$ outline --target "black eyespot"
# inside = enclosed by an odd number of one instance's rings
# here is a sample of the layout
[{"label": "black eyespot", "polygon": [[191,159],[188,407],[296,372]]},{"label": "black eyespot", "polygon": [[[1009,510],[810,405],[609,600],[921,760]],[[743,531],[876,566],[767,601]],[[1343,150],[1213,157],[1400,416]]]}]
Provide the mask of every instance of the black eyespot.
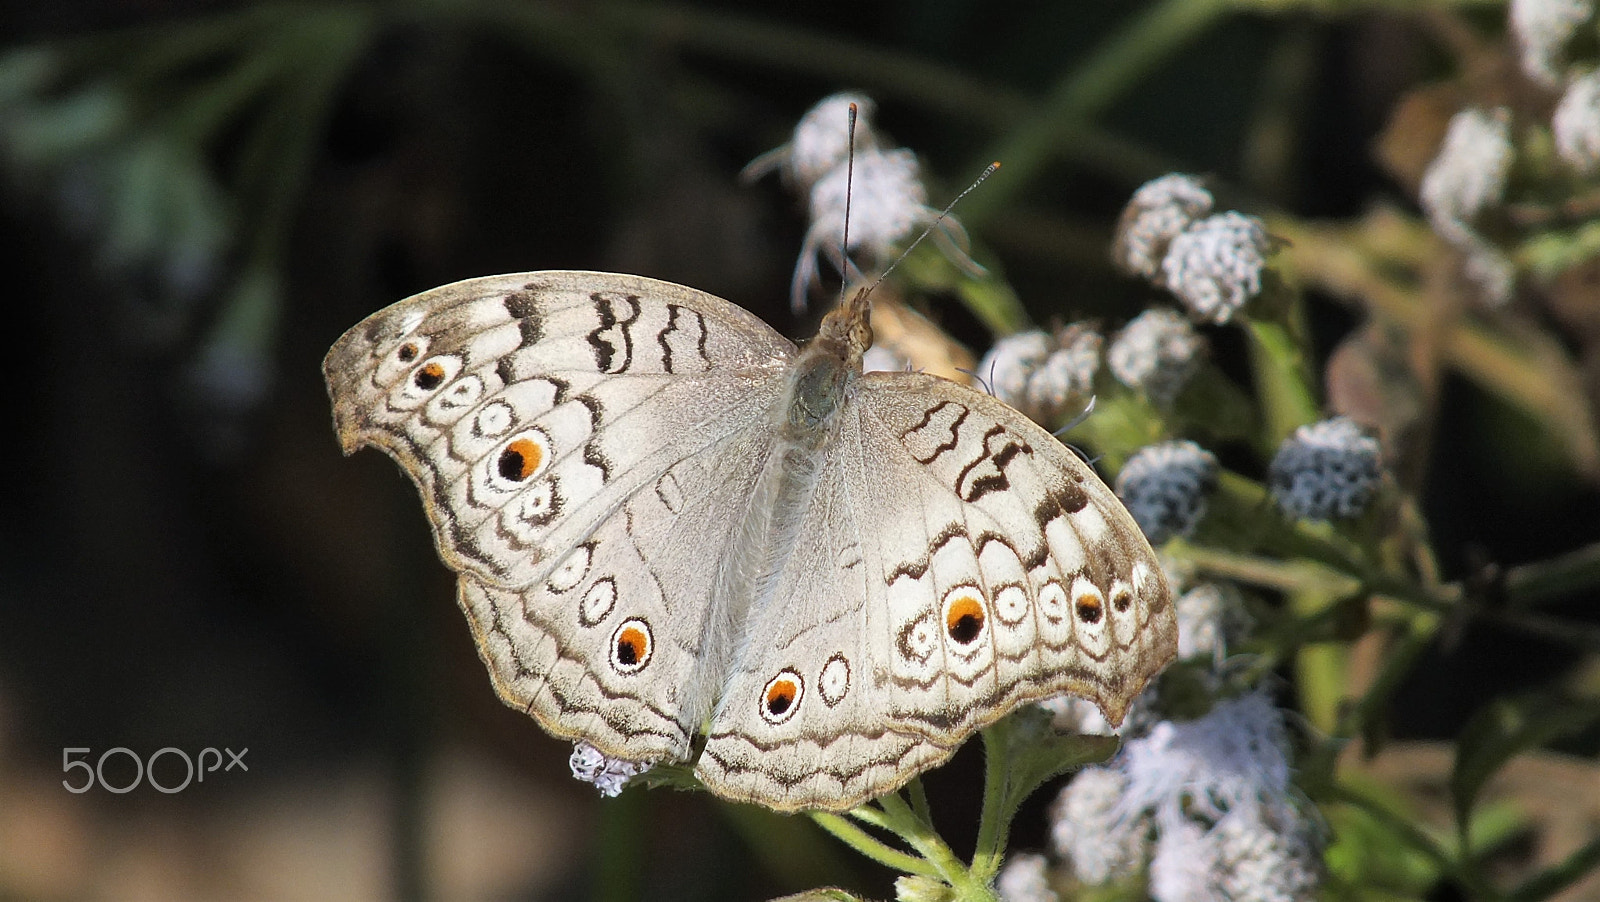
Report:
[{"label": "black eyespot", "polygon": [[409,362],[415,359],[419,351],[418,347],[415,343],[407,342],[399,348],[397,356],[402,362]]},{"label": "black eyespot", "polygon": [[418,370],[414,378],[414,383],[420,388],[426,391],[430,391],[436,388],[444,381],[445,373],[443,366],[436,362],[431,362],[426,364]]},{"label": "black eyespot", "polygon": [[1078,618],[1087,624],[1096,624],[1101,618],[1103,613],[1101,601],[1096,595],[1086,593],[1078,596],[1075,602],[1075,608]]}]

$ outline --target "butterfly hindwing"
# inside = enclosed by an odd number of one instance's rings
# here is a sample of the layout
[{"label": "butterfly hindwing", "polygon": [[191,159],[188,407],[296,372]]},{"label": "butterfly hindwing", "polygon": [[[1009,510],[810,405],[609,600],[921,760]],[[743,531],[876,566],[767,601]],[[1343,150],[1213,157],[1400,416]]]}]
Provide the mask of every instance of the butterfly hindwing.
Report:
[{"label": "butterfly hindwing", "polygon": [[874,516],[903,527],[875,532],[868,554],[887,615],[885,703],[896,726],[946,743],[992,721],[1022,701],[1068,692],[1095,701],[1115,724],[1147,681],[1176,654],[1176,620],[1165,577],[1145,537],[1114,495],[1088,467],[1043,428],[990,396],[936,377],[909,373],[870,373],[858,381],[855,402],[862,424],[861,502]]},{"label": "butterfly hindwing", "polygon": [[1176,624],[1167,584],[1143,535],[1103,483],[1052,436],[1020,414],[985,395],[935,377],[901,373],[874,373],[857,380],[796,531],[792,550],[754,611],[733,661],[699,766],[700,778],[721,794],[783,808],[847,808],[887,791],[948,757],[969,735],[1025,701],[1070,692],[1093,700],[1116,722],[1151,675],[1175,654]]},{"label": "butterfly hindwing", "polygon": [[753,607],[720,689],[721,695],[696,772],[715,793],[784,810],[807,808],[847,809],[896,788],[906,779],[947,759],[955,747],[895,728],[886,714],[879,643],[883,630],[883,611],[872,596],[871,569],[864,550],[874,532],[895,525],[864,512],[851,496],[859,487],[842,477],[858,450],[847,422],[844,437],[822,460],[814,492],[793,533],[798,540],[771,579],[762,602]]}]

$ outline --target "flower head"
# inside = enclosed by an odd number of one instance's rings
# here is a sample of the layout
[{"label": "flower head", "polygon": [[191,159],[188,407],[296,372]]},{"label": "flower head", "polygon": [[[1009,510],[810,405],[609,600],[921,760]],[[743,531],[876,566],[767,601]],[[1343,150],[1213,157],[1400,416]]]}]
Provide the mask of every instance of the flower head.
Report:
[{"label": "flower head", "polygon": [[1172,239],[1162,263],[1162,281],[1186,306],[1194,318],[1219,324],[1228,322],[1235,311],[1260,292],[1262,271],[1272,244],[1264,226],[1258,218],[1230,211],[1195,222]]},{"label": "flower head", "polygon": [[1013,407],[1026,406],[1029,382],[1052,352],[1053,344],[1051,337],[1042,330],[1031,330],[999,338],[979,363],[977,376],[986,382],[994,396]]},{"label": "flower head", "polygon": [[1048,863],[1044,856],[1034,853],[1024,853],[1010,856],[998,875],[996,889],[1002,902],[1058,902],[1059,896],[1050,886],[1048,874]]},{"label": "flower head", "polygon": [[1123,802],[1131,810],[1151,809],[1164,830],[1196,815],[1216,822],[1229,811],[1267,803],[1275,807],[1286,804],[1291,792],[1286,730],[1281,713],[1264,693],[1255,692],[1220,702],[1202,718],[1188,722],[1161,722],[1145,736],[1127,743],[1120,761],[1129,783]]},{"label": "flower head", "polygon": [[849,108],[853,102],[857,107],[855,142],[858,153],[876,148],[879,140],[868,122],[876,107],[871,99],[859,93],[843,92],[825,97],[804,114],[795,128],[790,142],[762,155],[746,166],[742,174],[746,180],[756,179],[775,169],[781,170],[785,182],[801,189],[807,189],[829,172],[845,162],[850,147]]},{"label": "flower head", "polygon": [[1099,369],[1103,337],[1087,324],[1073,324],[1052,335],[1038,329],[1000,338],[980,362],[977,375],[986,382],[996,397],[1039,421],[1053,419],[1072,403],[1086,399],[1093,391],[1093,380]]},{"label": "flower head", "polygon": [[1170,242],[1196,219],[1210,213],[1214,199],[1198,178],[1188,175],[1173,173],[1148,182],[1136,190],[1122,214],[1115,233],[1112,256],[1114,264],[1128,273],[1153,280],[1157,278]]},{"label": "flower head", "polygon": [[1084,882],[1094,884],[1104,883],[1130,875],[1143,864],[1148,853],[1147,844],[1148,821],[1140,812],[1131,816],[1120,802],[1127,789],[1127,778],[1117,767],[1091,766],[1080,770],[1061,792],[1051,807],[1051,835],[1053,847],[1062,858],[1071,863],[1074,873]]},{"label": "flower head", "polygon": [[1038,419],[1052,419],[1071,401],[1085,398],[1092,394],[1094,377],[1099,368],[1103,336],[1086,326],[1071,326],[1058,339],[1060,346],[1050,354],[1029,381],[1026,394],[1027,410]]},{"label": "flower head", "polygon": [[[890,255],[918,226],[930,224],[938,217],[938,211],[926,205],[926,190],[921,181],[917,158],[910,149],[900,148],[886,151],[858,149],[853,167],[837,166],[823,174],[810,188],[810,227],[806,235],[792,285],[792,299],[797,309],[803,309],[805,291],[817,278],[816,259],[820,254],[841,265],[841,272],[848,274],[842,259],[859,254],[876,259]],[[843,247],[846,213],[849,217],[849,248]]]},{"label": "flower head", "polygon": [[1179,393],[1201,363],[1205,342],[1186,318],[1169,309],[1148,309],[1129,322],[1111,344],[1106,359],[1113,375],[1124,385],[1144,393],[1157,404],[1169,404]]},{"label": "flower head", "polygon": [[1562,71],[1566,64],[1566,46],[1576,34],[1580,26],[1594,15],[1595,7],[1593,0],[1512,0],[1509,9],[1510,28],[1516,38],[1522,68],[1529,78],[1549,88],[1557,87],[1562,82]]},{"label": "flower head", "polygon": [[1552,125],[1556,147],[1561,158],[1579,172],[1586,175],[1600,170],[1600,70],[1595,70],[1575,78],[1568,85],[1553,114]]},{"label": "flower head", "polygon": [[1452,242],[1460,243],[1462,232],[1470,230],[1469,222],[1502,199],[1513,152],[1510,137],[1510,114],[1503,107],[1490,112],[1470,107],[1457,113],[1451,120],[1439,150],[1423,174],[1420,186],[1420,202],[1436,231]]},{"label": "flower head", "polygon": [[631,778],[649,769],[648,763],[608,757],[587,742],[577,741],[568,762],[575,779],[593,784],[604,797],[615,797],[623,790]]},{"label": "flower head", "polygon": [[1159,545],[1171,538],[1190,533],[1205,512],[1207,494],[1216,486],[1216,458],[1192,441],[1178,440],[1143,447],[1129,458],[1116,478],[1116,492],[1152,544]]},{"label": "flower head", "polygon": [[1250,617],[1235,596],[1213,583],[1203,583],[1182,594],[1176,602],[1179,636],[1178,656],[1180,660],[1208,657],[1219,659],[1225,656],[1228,643],[1241,637],[1250,627]]},{"label": "flower head", "polygon": [[1345,417],[1337,417],[1300,427],[1281,444],[1269,468],[1269,485],[1281,509],[1290,516],[1311,520],[1354,517],[1362,512],[1375,492],[1381,476],[1381,449],[1377,440],[1363,432],[1355,422]]}]

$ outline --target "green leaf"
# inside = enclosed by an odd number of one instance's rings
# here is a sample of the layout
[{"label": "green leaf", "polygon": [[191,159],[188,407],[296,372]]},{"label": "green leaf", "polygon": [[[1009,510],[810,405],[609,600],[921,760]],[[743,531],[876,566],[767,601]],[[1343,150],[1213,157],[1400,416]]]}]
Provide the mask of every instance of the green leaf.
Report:
[{"label": "green leaf", "polygon": [[1521,752],[1541,746],[1554,739],[1584,729],[1600,720],[1600,700],[1569,698],[1555,693],[1539,692],[1518,697],[1497,700],[1479,712],[1468,724],[1461,734],[1450,785],[1458,827],[1464,831],[1482,788],[1507,761]]},{"label": "green leaf", "polygon": [[983,731],[986,760],[986,779],[984,805],[972,870],[974,877],[985,883],[995,876],[1003,859],[1010,825],[1023,801],[1047,781],[1068,771],[1105,760],[1115,753],[1121,742],[1120,737],[1058,733],[1052,726],[1050,713],[1039,707],[1030,705],[1022,708]]}]

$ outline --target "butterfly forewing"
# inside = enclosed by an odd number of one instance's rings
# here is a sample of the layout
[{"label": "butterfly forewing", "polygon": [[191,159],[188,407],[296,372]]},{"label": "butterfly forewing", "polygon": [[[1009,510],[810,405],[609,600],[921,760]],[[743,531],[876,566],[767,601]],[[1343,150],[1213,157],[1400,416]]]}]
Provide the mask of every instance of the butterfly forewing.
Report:
[{"label": "butterfly forewing", "polygon": [[794,347],[754,316],[717,298],[669,283],[623,275],[550,271],[473,279],[425,292],[380,311],[343,335],[323,362],[338,433],[347,453],[367,443],[389,452],[418,484],[445,562],[489,585],[516,588],[534,583],[634,492],[671,466],[760,419],[782,388],[782,368]]}]

